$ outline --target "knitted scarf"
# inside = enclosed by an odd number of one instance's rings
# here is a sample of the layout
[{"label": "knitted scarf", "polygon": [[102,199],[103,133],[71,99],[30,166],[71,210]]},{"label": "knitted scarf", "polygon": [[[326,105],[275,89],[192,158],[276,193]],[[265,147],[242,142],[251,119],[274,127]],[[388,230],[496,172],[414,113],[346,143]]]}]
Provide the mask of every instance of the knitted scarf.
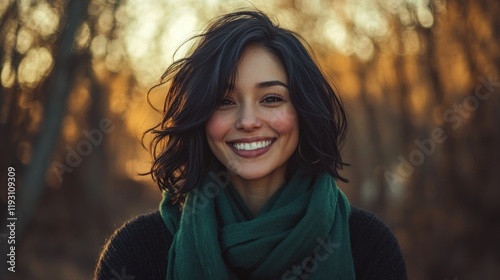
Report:
[{"label": "knitted scarf", "polygon": [[209,172],[202,182],[187,195],[182,210],[179,206],[170,204],[170,194],[165,192],[160,207],[161,216],[173,237],[173,241],[169,253],[166,279],[215,279],[219,280],[242,279],[355,279],[354,267],[351,253],[348,221],[350,213],[350,206],[347,199],[337,186],[333,177],[327,174],[321,174],[314,178],[296,174],[272,196],[257,216],[252,217],[242,198],[230,183],[228,176],[222,181],[220,174]]}]

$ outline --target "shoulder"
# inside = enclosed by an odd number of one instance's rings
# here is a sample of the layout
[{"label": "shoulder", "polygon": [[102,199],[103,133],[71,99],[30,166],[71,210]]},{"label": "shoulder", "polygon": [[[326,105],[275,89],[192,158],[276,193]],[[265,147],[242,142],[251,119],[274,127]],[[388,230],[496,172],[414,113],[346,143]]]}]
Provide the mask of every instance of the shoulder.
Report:
[{"label": "shoulder", "polygon": [[349,220],[351,247],[356,273],[356,279],[407,279],[406,272],[405,262],[398,243],[394,235],[387,225],[378,217],[372,213],[355,207],[351,207],[351,215]]},{"label": "shoulder", "polygon": [[[166,271],[168,252],[172,239],[161,218],[159,210],[151,213],[139,216],[128,222],[114,232],[105,245],[100,255],[95,274],[93,279],[124,279],[128,277],[140,277],[146,279],[164,279]],[[406,279],[406,272],[404,260],[397,241],[390,229],[373,213],[353,207],[349,220],[351,247],[357,279]]]},{"label": "shoulder", "polygon": [[166,228],[158,210],[147,214],[138,216],[117,229],[109,239],[101,252],[94,276],[94,279],[128,279],[133,277],[137,277],[143,279],[164,279],[167,265],[168,249],[172,241],[172,237]]}]

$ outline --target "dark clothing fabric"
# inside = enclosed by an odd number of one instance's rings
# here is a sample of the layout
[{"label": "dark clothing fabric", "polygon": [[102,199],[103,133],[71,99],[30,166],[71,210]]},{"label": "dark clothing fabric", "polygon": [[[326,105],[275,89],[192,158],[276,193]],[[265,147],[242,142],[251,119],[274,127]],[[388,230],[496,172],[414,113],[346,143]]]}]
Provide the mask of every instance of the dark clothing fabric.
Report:
[{"label": "dark clothing fabric", "polygon": [[[284,279],[288,280],[305,279],[313,280],[336,279],[355,280],[355,270],[350,246],[349,221],[351,207],[347,198],[338,187],[334,177],[325,172],[311,176],[298,169],[288,181],[281,185],[260,209],[258,215],[253,215],[239,191],[232,185],[226,171],[215,168],[197,184],[196,190],[188,194],[182,209],[171,203],[173,195],[169,192],[163,192],[163,199],[160,205],[160,213],[169,232],[174,236],[168,257],[166,280],[203,279],[232,280],[269,280]],[[213,196],[206,195],[213,193],[217,187],[217,195]],[[226,182],[221,181],[222,175]]]},{"label": "dark clothing fabric", "polygon": [[[127,279],[131,280],[148,279],[153,280],[157,279],[164,280],[166,276],[166,267],[169,249],[172,242],[172,237],[168,231],[158,210],[151,213],[139,216],[125,224],[115,232],[105,246],[100,256],[95,273],[94,278],[99,280],[108,279]],[[351,215],[349,219],[349,228],[351,248],[355,269],[356,279],[379,279],[383,280],[400,279],[407,279],[404,259],[396,239],[388,227],[375,215],[362,209],[351,207]]]}]

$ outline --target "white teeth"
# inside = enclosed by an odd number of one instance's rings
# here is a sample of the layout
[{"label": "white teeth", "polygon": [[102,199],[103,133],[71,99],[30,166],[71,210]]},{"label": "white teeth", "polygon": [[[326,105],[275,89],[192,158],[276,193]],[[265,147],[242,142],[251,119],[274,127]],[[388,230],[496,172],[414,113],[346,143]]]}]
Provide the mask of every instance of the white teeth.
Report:
[{"label": "white teeth", "polygon": [[233,143],[232,145],[238,150],[244,150],[248,151],[266,147],[270,145],[273,142],[270,140],[266,141],[260,141],[248,143]]}]

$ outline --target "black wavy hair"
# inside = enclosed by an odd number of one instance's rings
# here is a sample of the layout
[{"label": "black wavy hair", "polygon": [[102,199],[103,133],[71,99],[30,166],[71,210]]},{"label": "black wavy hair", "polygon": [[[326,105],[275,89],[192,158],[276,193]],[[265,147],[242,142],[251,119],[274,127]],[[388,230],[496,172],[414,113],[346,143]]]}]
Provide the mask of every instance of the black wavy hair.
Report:
[{"label": "black wavy hair", "polygon": [[178,201],[183,195],[193,189],[208,171],[208,166],[215,158],[208,145],[205,132],[205,123],[216,109],[227,91],[229,85],[234,84],[235,72],[242,53],[249,44],[259,45],[273,54],[281,61],[288,75],[290,98],[298,116],[300,131],[300,154],[296,151],[289,160],[287,166],[287,177],[300,166],[304,172],[311,174],[327,172],[339,180],[348,181],[338,173],[346,164],[341,160],[340,147],[345,136],[347,123],[345,114],[341,101],[306,49],[308,45],[302,37],[294,32],[280,27],[272,22],[266,14],[257,10],[243,10],[223,15],[214,19],[202,34],[193,37],[197,42],[186,57],[176,61],[170,65],[161,77],[161,82],[148,92],[148,99],[151,90],[163,84],[170,83],[164,104],[163,117],[160,123],[145,132],[142,139],[150,133],[154,136],[149,146],[154,162],[149,173],[162,190],[172,192],[174,201]]}]

